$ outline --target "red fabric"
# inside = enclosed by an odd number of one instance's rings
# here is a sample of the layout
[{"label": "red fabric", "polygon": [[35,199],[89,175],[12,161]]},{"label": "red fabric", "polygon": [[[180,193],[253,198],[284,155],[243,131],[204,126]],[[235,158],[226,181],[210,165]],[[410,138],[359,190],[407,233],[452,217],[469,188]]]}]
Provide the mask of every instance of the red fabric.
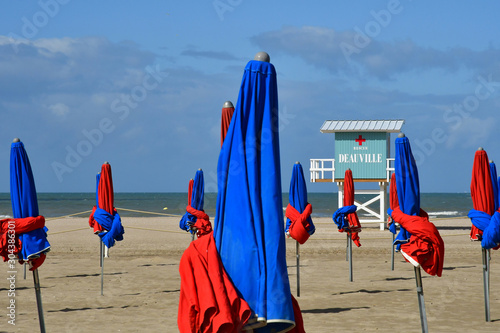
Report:
[{"label": "red fabric", "polygon": [[297,301],[293,295],[291,295],[292,299],[293,311],[294,309],[295,327],[291,330],[287,332],[294,333],[305,333],[302,315],[299,305]]},{"label": "red fabric", "polygon": [[[345,171],[344,184],[344,189],[343,206],[349,206],[354,205],[354,194],[355,192],[352,171],[349,169]],[[356,212],[349,214],[347,216],[349,222],[350,236],[353,241],[357,247],[361,246],[358,233],[361,232],[361,225],[358,217]]]},{"label": "red fabric", "polygon": [[434,224],[430,222],[427,213],[421,209],[420,216],[411,216],[403,213],[398,206],[393,211],[392,216],[394,221],[398,223],[412,235],[409,242],[401,245],[401,251],[412,257],[428,274],[433,275],[441,276],[443,268],[444,258],[444,243],[437,229]]},{"label": "red fabric", "polygon": [[[98,203],[100,208],[108,212],[109,214],[113,214],[115,210],[114,207],[114,194],[112,177],[111,168],[110,164],[106,163],[101,166],[100,178],[98,188]],[[93,228],[95,234],[101,233],[106,230],[93,218],[94,213],[97,208],[98,207],[94,206],[92,212],[89,217],[89,224],[91,228]]]},{"label": "red fabric", "polygon": [[225,138],[231,121],[234,111],[234,107],[230,108],[222,108],[221,127],[221,148]]},{"label": "red fabric", "polygon": [[213,234],[211,233],[192,242],[181,257],[179,268],[181,283],[178,313],[178,328],[181,333],[205,333],[216,332],[225,333],[240,332],[250,317],[251,311],[246,301],[239,297],[235,288],[224,269],[215,245]]},{"label": "red fabric", "polygon": [[310,236],[307,230],[310,226],[307,220],[312,212],[312,206],[308,203],[302,213],[299,213],[292,205],[288,204],[285,213],[286,217],[289,218],[291,222],[289,227],[288,232],[293,239],[297,240],[300,244],[304,244]]},{"label": "red fabric", "polygon": [[[470,187],[473,204],[473,208],[484,212],[490,215],[494,215],[494,196],[490,173],[489,160],[486,151],[482,150],[478,150],[475,154],[472,172],[471,183]],[[480,240],[482,235],[482,231],[472,224],[470,235],[470,240]]]},{"label": "red fabric", "polygon": [[194,184],[194,180],[192,179],[191,178],[188,184],[188,206],[191,206],[192,193]]},{"label": "red fabric", "polygon": [[188,205],[186,208],[186,211],[191,214],[195,216],[197,219],[196,223],[192,226],[196,229],[197,234],[197,238],[208,234],[212,232],[212,228],[211,224],[209,220],[209,216],[202,210],[197,210],[192,207],[193,206]]},{"label": "red fabric", "polygon": [[[399,206],[399,202],[397,194],[396,180],[396,176],[395,173],[392,173],[390,183],[389,197],[389,201],[390,209],[392,210]],[[388,222],[387,226],[389,227],[392,222],[392,219],[390,215],[388,217]]]},{"label": "red fabric", "polygon": [[[5,262],[9,260],[9,240],[9,230],[14,230],[15,237],[13,238],[15,242],[10,244],[14,246],[12,253],[17,257],[17,254],[22,250],[22,244],[18,236],[23,233],[42,228],[45,226],[45,220],[43,216],[36,216],[38,217],[33,217],[10,219],[4,219],[0,220],[0,254]],[[32,259],[28,260],[31,262],[30,269],[31,271],[42,265],[45,259],[45,254],[41,254],[39,258]],[[9,222],[15,221],[15,225],[14,229],[9,229]]]},{"label": "red fabric", "polygon": [[99,207],[104,210],[108,212],[109,214],[113,214],[114,208],[114,194],[112,177],[111,168],[110,164],[106,163],[102,165],[100,178],[98,190],[98,199]]}]

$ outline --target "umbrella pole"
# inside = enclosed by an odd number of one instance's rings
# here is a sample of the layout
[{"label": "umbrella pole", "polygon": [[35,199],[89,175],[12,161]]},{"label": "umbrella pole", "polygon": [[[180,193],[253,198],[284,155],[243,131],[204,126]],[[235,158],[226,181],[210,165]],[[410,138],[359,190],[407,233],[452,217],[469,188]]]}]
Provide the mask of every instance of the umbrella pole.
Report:
[{"label": "umbrella pole", "polygon": [[104,244],[101,239],[101,296],[103,296],[103,292],[104,272]]},{"label": "umbrella pole", "polygon": [[483,271],[484,295],[485,311],[485,316],[486,322],[491,322],[490,313],[489,291],[489,250],[482,248]]},{"label": "umbrella pole", "polygon": [[392,236],[391,249],[391,270],[394,271],[394,255],[395,251],[394,246],[395,235],[391,232]]},{"label": "umbrella pole", "polygon": [[26,280],[26,262],[23,263],[24,275],[24,280]]},{"label": "umbrella pole", "polygon": [[99,236],[99,240],[100,256],[100,267],[102,267],[103,261],[103,251],[102,244],[102,240]]},{"label": "umbrella pole", "polygon": [[352,241],[351,234],[349,231],[348,236],[348,247],[349,265],[349,276],[350,282],[353,282],[353,272],[352,253]]},{"label": "umbrella pole", "polygon": [[421,323],[422,331],[423,333],[427,333],[428,331],[425,306],[423,290],[421,272],[420,267],[414,267],[415,273],[416,282],[418,299],[420,314]]},{"label": "umbrella pole", "polygon": [[349,261],[349,234],[347,231],[346,236],[346,261]]},{"label": "umbrella pole", "polygon": [[38,269],[34,269],[33,272],[34,283],[36,296],[37,305],[39,321],[40,328],[40,332],[45,333],[45,325],[44,321],[43,308],[41,294],[40,284],[38,272]]},{"label": "umbrella pole", "polygon": [[296,241],[296,254],[297,272],[297,297],[300,297],[300,259],[299,246],[300,246],[298,241]]}]

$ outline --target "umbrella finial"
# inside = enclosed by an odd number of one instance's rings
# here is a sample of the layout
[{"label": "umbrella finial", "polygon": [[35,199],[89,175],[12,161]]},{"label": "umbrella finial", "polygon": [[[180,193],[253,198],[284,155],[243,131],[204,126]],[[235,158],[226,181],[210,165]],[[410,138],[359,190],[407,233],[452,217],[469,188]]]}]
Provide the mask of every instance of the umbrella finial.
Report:
[{"label": "umbrella finial", "polygon": [[489,160],[489,163],[494,163],[494,161],[493,160]]},{"label": "umbrella finial", "polygon": [[256,60],[266,62],[270,62],[270,57],[268,53],[262,51],[260,52],[259,52],[255,55],[254,60]]},{"label": "umbrella finial", "polygon": [[15,143],[20,142],[20,139],[18,138],[14,138],[13,141]]},{"label": "umbrella finial", "polygon": [[202,171],[202,168],[199,168],[198,171]]},{"label": "umbrella finial", "polygon": [[234,108],[234,106],[231,101],[227,101],[223,104],[223,108]]},{"label": "umbrella finial", "polygon": [[402,138],[406,136],[405,135],[403,132],[401,132],[398,134],[398,138]]},{"label": "umbrella finial", "polygon": [[476,150],[480,151],[484,150],[483,147],[480,147]]},{"label": "umbrella finial", "polygon": [[295,164],[300,164],[300,162],[298,161],[296,161]]},{"label": "umbrella finial", "polygon": [[104,164],[109,164],[109,162],[107,161],[105,161]]}]

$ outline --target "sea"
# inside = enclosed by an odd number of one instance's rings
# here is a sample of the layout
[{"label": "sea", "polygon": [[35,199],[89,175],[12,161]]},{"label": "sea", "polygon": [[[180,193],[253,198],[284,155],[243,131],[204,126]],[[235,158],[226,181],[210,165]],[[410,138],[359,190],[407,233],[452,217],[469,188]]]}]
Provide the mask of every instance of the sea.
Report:
[{"label": "sea", "polygon": [[[184,215],[188,199],[187,193],[115,193],[115,206],[121,217],[151,217],[165,215]],[[72,215],[85,218],[96,203],[95,193],[37,193],[40,214],[48,218],[62,217]],[[470,193],[421,193],[421,208],[428,212],[431,218],[465,217],[472,206],[472,201]],[[313,208],[313,217],[330,217],[338,208],[337,193],[308,193],[308,200]],[[0,193],[0,218],[12,217],[12,210],[9,193]],[[204,193],[204,210],[211,218],[215,216],[217,193]],[[371,198],[370,196],[356,195],[356,201],[365,202]],[[288,203],[288,193],[283,193],[283,208],[285,209]],[[375,211],[379,210],[378,203],[368,206]],[[358,213],[361,218],[366,214],[361,209]]]}]

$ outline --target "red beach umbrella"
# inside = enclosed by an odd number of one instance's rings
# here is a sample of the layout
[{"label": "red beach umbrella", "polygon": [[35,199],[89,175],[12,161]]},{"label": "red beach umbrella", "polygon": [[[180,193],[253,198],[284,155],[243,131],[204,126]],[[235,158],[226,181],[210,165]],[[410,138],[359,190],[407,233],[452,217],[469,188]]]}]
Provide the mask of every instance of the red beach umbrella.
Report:
[{"label": "red beach umbrella", "polygon": [[[492,181],[491,181],[489,160],[486,152],[480,147],[475,154],[472,172],[471,183],[471,195],[474,210],[483,212],[491,216],[495,213],[495,202]],[[486,321],[490,322],[489,291],[489,251],[482,246],[483,272],[484,295],[485,305],[485,313]],[[472,226],[470,236],[471,240],[481,240],[483,232],[473,224]]]},{"label": "red beach umbrella", "polygon": [[235,109],[231,101],[226,101],[223,106],[222,110],[221,125],[221,148],[227,133],[233,114]]}]

